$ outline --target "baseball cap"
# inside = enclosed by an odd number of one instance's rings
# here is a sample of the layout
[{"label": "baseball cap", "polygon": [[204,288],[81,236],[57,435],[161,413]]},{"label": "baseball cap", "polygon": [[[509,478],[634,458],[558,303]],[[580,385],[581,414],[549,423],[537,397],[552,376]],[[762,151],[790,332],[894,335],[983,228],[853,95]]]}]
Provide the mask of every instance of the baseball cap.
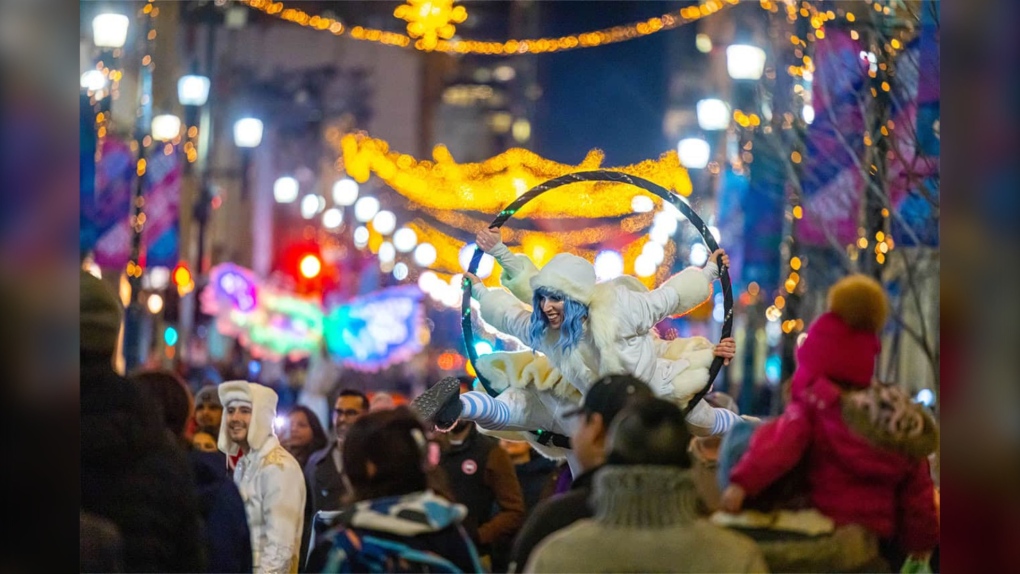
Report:
[{"label": "baseball cap", "polygon": [[654,394],[646,383],[631,375],[610,375],[599,380],[592,386],[584,397],[580,406],[564,413],[563,416],[570,417],[583,413],[591,414],[598,413],[602,415],[603,423],[608,426],[622,409],[632,400],[638,398],[652,398]]}]

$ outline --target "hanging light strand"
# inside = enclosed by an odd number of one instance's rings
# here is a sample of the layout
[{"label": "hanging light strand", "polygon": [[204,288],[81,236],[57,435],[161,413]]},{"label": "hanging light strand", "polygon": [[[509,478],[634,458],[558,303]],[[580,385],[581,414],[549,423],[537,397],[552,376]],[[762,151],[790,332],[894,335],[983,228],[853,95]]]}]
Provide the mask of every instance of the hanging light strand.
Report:
[{"label": "hanging light strand", "polygon": [[627,41],[680,27],[737,4],[740,0],[708,0],[697,6],[691,6],[638,22],[567,36],[524,39],[509,39],[505,41],[490,41],[466,39],[441,39],[433,43],[421,38],[416,40],[404,34],[359,26],[348,27],[337,19],[309,14],[299,9],[285,7],[283,2],[268,0],[238,0],[242,4],[264,13],[305,27],[359,40],[425,51],[432,51],[456,54],[476,54],[496,56],[506,56],[547,53],[594,47]]}]

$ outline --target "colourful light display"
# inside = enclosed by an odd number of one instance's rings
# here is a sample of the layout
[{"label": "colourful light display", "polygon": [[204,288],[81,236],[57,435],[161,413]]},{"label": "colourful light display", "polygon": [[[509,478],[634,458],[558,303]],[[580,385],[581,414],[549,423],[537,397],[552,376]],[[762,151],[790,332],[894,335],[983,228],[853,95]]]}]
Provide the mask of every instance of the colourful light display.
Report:
[{"label": "colourful light display", "polygon": [[354,299],[347,303],[330,309],[324,321],[327,349],[331,355],[347,366],[358,370],[373,372],[407,360],[423,349],[418,332],[423,328],[424,312],[421,302],[424,293],[416,286],[411,285],[392,288]]}]

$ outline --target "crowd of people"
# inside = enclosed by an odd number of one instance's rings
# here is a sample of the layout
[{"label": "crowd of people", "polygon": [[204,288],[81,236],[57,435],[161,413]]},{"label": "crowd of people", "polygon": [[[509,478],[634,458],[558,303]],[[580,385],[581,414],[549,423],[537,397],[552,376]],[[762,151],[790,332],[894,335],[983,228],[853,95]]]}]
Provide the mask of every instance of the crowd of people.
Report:
[{"label": "crowd of people", "polygon": [[[527,391],[527,385],[508,386],[529,395],[491,397],[472,388],[468,378],[444,380],[409,406],[396,406],[389,396],[339,386],[327,421],[303,405],[279,413],[277,392],[253,381],[231,380],[193,390],[175,373],[153,370],[121,375],[113,368],[123,314],[117,295],[88,273],[81,276],[81,571],[145,572],[882,572],[938,570],[938,494],[929,463],[939,448],[936,420],[897,386],[876,382],[873,371],[888,302],[876,281],[851,275],[831,288],[828,311],[811,324],[798,355],[783,414],[765,421],[739,415],[734,400],[722,393],[708,393],[701,406],[690,405],[690,375],[715,356],[731,358],[730,348],[674,347],[648,334],[658,316],[694,302],[676,283],[657,293],[659,307],[642,304],[643,294],[618,283],[608,296],[649,314],[628,339],[607,339],[619,348],[616,372],[591,372],[585,350],[599,341],[559,340],[552,333],[585,312],[554,287],[566,287],[589,308],[600,303],[585,285],[548,272],[531,283],[535,314],[517,316],[518,300],[500,299],[502,323],[541,344],[582,384],[569,408],[560,408],[572,394]],[[555,404],[555,432],[569,433],[554,450],[535,448],[542,440],[503,432],[540,429],[529,406]],[[682,280],[703,290],[718,274],[711,269],[703,276],[686,273]],[[653,353],[634,362],[625,357],[627,344]],[[475,288],[482,301],[494,296]]]}]

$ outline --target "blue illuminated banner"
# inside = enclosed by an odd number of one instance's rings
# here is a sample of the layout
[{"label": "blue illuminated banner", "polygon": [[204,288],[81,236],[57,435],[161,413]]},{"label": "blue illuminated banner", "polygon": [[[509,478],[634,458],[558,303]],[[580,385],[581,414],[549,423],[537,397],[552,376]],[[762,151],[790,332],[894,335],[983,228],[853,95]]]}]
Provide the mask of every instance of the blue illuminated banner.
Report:
[{"label": "blue illuminated banner", "polygon": [[373,372],[407,360],[423,349],[424,312],[421,302],[424,294],[415,284],[391,288],[357,298],[331,308],[324,320],[325,341],[330,355],[347,366],[358,370]]}]

